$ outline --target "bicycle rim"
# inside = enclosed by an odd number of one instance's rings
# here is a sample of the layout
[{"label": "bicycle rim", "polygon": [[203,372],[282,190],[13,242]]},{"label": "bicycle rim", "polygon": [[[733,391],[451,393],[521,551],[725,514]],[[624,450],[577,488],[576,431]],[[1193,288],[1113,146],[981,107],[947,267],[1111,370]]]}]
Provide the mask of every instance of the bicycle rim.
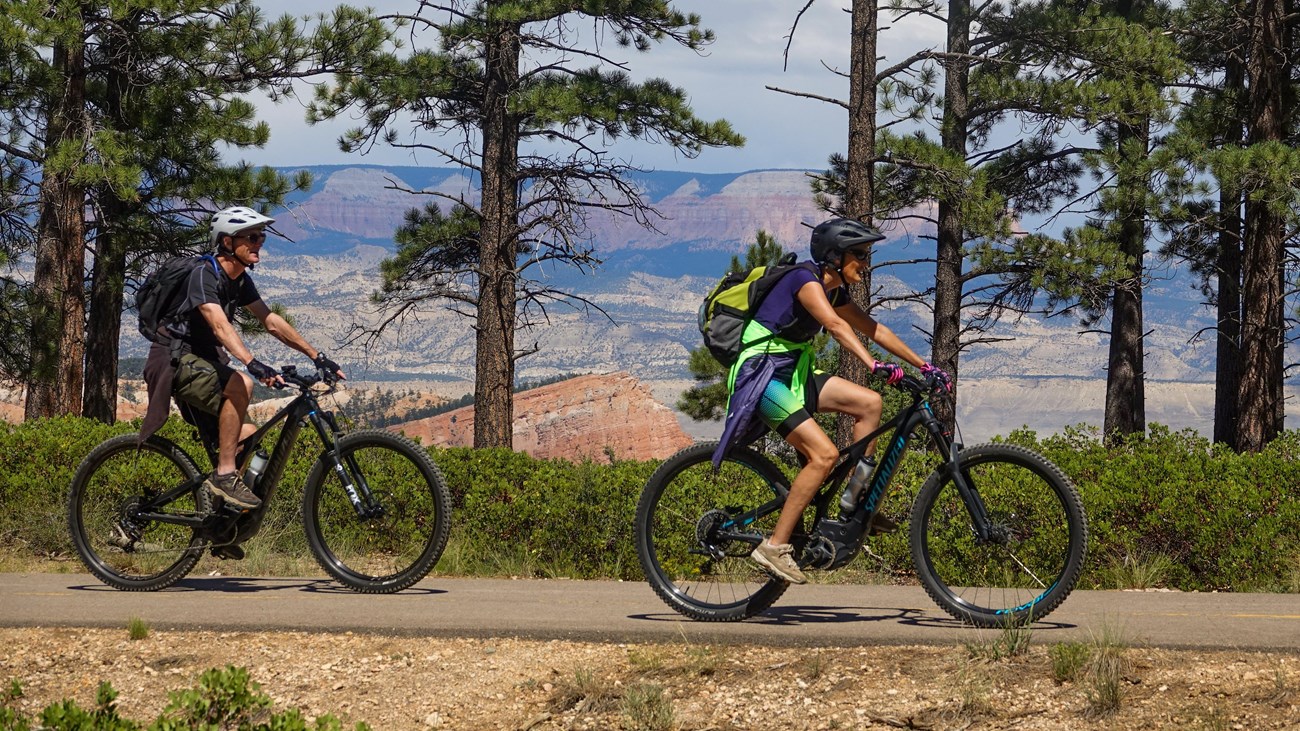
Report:
[{"label": "bicycle rim", "polygon": [[[149,496],[157,496],[199,474],[191,460],[172,443],[154,437],[138,448],[136,434],[112,439],[96,448],[83,462],[73,480],[69,498],[69,529],[78,553],[88,569],[107,584],[123,590],[156,590],[170,585],[186,575],[200,558],[205,544],[191,527],[141,519],[136,508]],[[202,489],[184,495],[157,510],[171,515],[202,516],[211,511],[211,497]]]},{"label": "bicycle rim", "polygon": [[994,533],[991,541],[977,538],[969,512],[954,483],[946,474],[936,473],[921,490],[912,520],[912,549],[919,576],[931,597],[954,617],[982,626],[1007,626],[1043,618],[1060,604],[1072,589],[1081,569],[1086,547],[1086,525],[1077,492],[1057,468],[1031,451],[1010,445],[987,445],[962,452],[962,472],[981,497]]},{"label": "bicycle rim", "polygon": [[777,497],[779,486],[784,488],[784,478],[771,462],[750,450],[736,450],[715,474],[710,460],[713,444],[692,446],[665,462],[648,483],[637,511],[638,552],[646,575],[657,594],[676,611],[695,619],[721,621],[744,619],[768,608],[789,585],[772,577],[748,557],[753,548],[775,526],[776,511],[753,522],[753,510]]},{"label": "bicycle rim", "polygon": [[421,447],[397,435],[378,432],[361,432],[339,439],[338,451],[351,473],[355,465],[384,514],[366,521],[360,518],[333,471],[325,469],[324,460],[318,462],[310,477],[304,508],[304,526],[310,545],[321,567],[348,587],[367,593],[387,593],[404,589],[425,576],[442,553],[449,531],[449,497],[443,478]]}]

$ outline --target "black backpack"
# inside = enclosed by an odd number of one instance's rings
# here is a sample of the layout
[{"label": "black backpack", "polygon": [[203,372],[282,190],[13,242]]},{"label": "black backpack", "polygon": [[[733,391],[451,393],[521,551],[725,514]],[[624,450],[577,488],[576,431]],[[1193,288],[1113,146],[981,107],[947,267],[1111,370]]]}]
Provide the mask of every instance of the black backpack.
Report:
[{"label": "black backpack", "polygon": [[782,332],[750,342],[742,342],[742,334],[762,301],[782,276],[796,268],[812,268],[811,264],[796,264],[797,255],[791,251],[774,266],[759,266],[746,271],[728,273],[706,297],[699,310],[698,326],[705,345],[717,361],[724,366],[732,366],[745,348],[780,336]]},{"label": "black backpack", "polygon": [[185,335],[185,327],[190,311],[180,311],[186,295],[186,286],[196,267],[211,265],[215,269],[219,268],[214,256],[177,257],[166,262],[157,270],[146,278],[137,291],[135,302],[138,313],[138,328],[144,337],[154,343],[169,344],[173,337]]}]

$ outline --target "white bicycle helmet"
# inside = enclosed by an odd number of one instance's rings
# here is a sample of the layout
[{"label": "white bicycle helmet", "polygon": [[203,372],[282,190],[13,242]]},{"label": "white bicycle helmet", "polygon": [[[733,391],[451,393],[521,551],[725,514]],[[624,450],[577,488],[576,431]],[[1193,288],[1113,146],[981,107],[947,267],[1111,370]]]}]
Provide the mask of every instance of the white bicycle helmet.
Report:
[{"label": "white bicycle helmet", "polygon": [[276,219],[265,216],[250,208],[241,206],[235,206],[223,209],[214,214],[211,222],[210,239],[210,247],[217,248],[220,236],[224,234],[234,236],[240,232],[253,227],[271,225]]}]

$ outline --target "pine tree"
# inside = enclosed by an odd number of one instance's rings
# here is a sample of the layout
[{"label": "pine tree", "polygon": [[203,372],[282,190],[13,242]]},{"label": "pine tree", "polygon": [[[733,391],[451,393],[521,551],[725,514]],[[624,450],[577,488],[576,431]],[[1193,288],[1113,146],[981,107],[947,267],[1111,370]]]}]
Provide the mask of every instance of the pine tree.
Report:
[{"label": "pine tree", "polygon": [[[321,90],[309,118],[320,121],[356,109],[365,121],[341,140],[342,149],[359,152],[376,143],[427,151],[477,175],[481,194],[476,202],[467,193],[445,196],[476,218],[478,252],[473,274],[476,351],[474,445],[510,447],[513,416],[512,386],[517,359],[533,351],[516,349],[515,336],[547,302],[565,295],[528,278],[529,269],[541,263],[566,263],[585,269],[597,263],[582,220],[591,208],[625,214],[644,226],[652,225],[654,212],[626,177],[634,168],[612,157],[604,144],[625,137],[667,143],[691,158],[708,146],[739,145],[744,141],[724,121],[706,122],[693,116],[684,92],[661,78],[635,83],[604,43],[607,34],[620,46],[645,51],[664,41],[698,50],[713,40],[711,32],[699,28],[700,17],[679,12],[665,0],[484,0],[421,1],[414,13],[400,18],[423,33],[437,34],[438,46],[400,55],[397,50],[375,56],[360,73],[340,76],[332,87]],[[591,40],[581,37],[578,18],[596,34]],[[419,138],[401,134],[409,117]],[[417,283],[424,272],[411,271],[409,280]],[[455,211],[448,220],[463,220]]]},{"label": "pine tree", "polygon": [[[1079,167],[1057,148],[1055,129],[1036,115],[1040,99],[1026,92],[1016,52],[1024,31],[1013,20],[1021,5],[1008,8],[992,3],[973,5],[966,0],[955,0],[944,7],[930,0],[900,0],[891,6],[897,18],[913,16],[939,20],[946,30],[943,50],[922,50],[912,57],[918,60],[934,59],[943,69],[942,92],[935,100],[939,133],[936,140],[921,129],[910,135],[882,129],[877,142],[879,158],[887,164],[877,171],[877,205],[927,219],[935,225],[934,287],[904,296],[932,307],[931,361],[954,377],[960,390],[959,356],[963,349],[992,339],[986,331],[1006,313],[1021,314],[1038,307],[1026,287],[1032,276],[1008,251],[1027,241],[1050,242],[1042,235],[1022,236],[1016,233],[1015,217],[1043,212],[1055,199],[1073,192]],[[1012,115],[1020,115],[1021,139],[1003,146],[992,145],[993,132]],[[956,399],[936,403],[936,414],[947,423],[955,421]],[[928,79],[924,79],[912,97],[929,102]]]},{"label": "pine tree", "polygon": [[[289,16],[267,23],[250,0],[155,0],[125,4],[22,1],[0,23],[4,51],[0,77],[13,93],[0,99],[0,117],[9,133],[4,164],[40,172],[40,189],[26,203],[37,215],[35,292],[39,293],[32,331],[28,417],[79,412],[111,423],[116,413],[117,354],[126,283],[149,263],[207,243],[203,231],[208,206],[238,203],[263,206],[280,201],[290,188],[307,186],[308,176],[289,178],[267,168],[224,164],[218,153],[225,144],[244,149],[264,145],[270,132],[240,95],[262,90],[279,97],[290,93],[292,79],[335,70],[352,55],[387,38],[379,24],[362,12],[343,8],[320,18],[310,34]],[[66,70],[52,75],[43,48],[76,48],[78,63],[54,68],[77,68],[78,101],[54,104],[57,90],[74,82]],[[48,140],[69,136],[61,115],[75,117],[79,126],[70,141],[55,147]],[[66,196],[67,214],[57,215],[56,194]],[[88,251],[93,259],[88,286],[82,264]],[[66,229],[56,237],[48,233],[47,219]],[[81,322],[85,322],[84,409]],[[95,214],[88,223],[77,215],[89,207]],[[12,231],[14,241],[22,240],[21,225]]]},{"label": "pine tree", "polygon": [[1160,220],[1170,238],[1161,251],[1163,256],[1184,261],[1200,280],[1202,293],[1215,311],[1215,388],[1213,441],[1234,446],[1237,440],[1241,369],[1241,290],[1242,190],[1239,183],[1215,176],[1215,158],[1245,146],[1245,48],[1239,40],[1247,35],[1244,15],[1245,0],[1194,0],[1179,10],[1172,24],[1183,55],[1194,71],[1183,85],[1190,94],[1165,147],[1187,165],[1188,177],[1175,182],[1178,194],[1172,197]]},{"label": "pine tree", "polygon": [[1284,422],[1283,377],[1283,353],[1285,342],[1284,246],[1288,219],[1294,223],[1298,206],[1297,183],[1300,179],[1300,153],[1296,151],[1297,90],[1294,78],[1297,49],[1292,5],[1284,0],[1258,0],[1245,6],[1248,30],[1246,73],[1246,146],[1238,155],[1224,154],[1224,176],[1233,188],[1245,191],[1242,250],[1242,296],[1240,408],[1236,448],[1241,451],[1259,452],[1282,431]]},{"label": "pine tree", "polygon": [[1071,201],[1092,201],[1086,225],[1065,231],[1060,242],[1040,235],[1013,239],[1000,251],[983,251],[982,260],[991,267],[1005,265],[1019,280],[1014,295],[1026,302],[1045,291],[1047,307],[1065,306],[1082,312],[1084,322],[1092,324],[1108,314],[1111,320],[1104,430],[1108,437],[1145,432],[1145,407],[1142,292],[1146,279],[1144,260],[1149,234],[1147,222],[1159,205],[1157,179],[1182,177],[1181,167],[1153,154],[1153,130],[1169,122],[1171,103],[1167,87],[1184,72],[1175,47],[1162,31],[1167,11],[1158,5],[1140,0],[1136,2],[1097,3],[1049,2],[1020,6],[1006,28],[1017,38],[1007,56],[1022,67],[1012,85],[1019,90],[1021,113],[1044,121],[1044,128],[1057,131],[1070,124],[1094,133],[1097,143],[1091,148],[1072,146],[1060,151],[1064,156],[1077,156],[1100,184]]}]

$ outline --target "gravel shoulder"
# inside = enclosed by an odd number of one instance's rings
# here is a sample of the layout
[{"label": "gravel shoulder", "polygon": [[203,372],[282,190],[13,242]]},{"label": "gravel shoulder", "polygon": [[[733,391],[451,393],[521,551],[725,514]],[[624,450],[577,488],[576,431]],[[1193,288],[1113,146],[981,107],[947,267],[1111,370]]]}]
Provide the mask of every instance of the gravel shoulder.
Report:
[{"label": "gravel shoulder", "polygon": [[[1300,729],[1300,656],[1295,653],[1143,649],[1111,641],[1111,653],[1094,643],[1091,655],[1111,658],[1090,672],[1084,665],[1073,680],[1056,680],[1054,645],[1031,642],[1025,652],[1003,659],[1005,634],[990,632],[973,642],[936,647],[781,648],[687,643],[617,644],[512,639],[465,639],[287,632],[190,632],[151,630],[144,639],[130,640],[126,629],[0,628],[0,682],[20,681],[25,691],[15,707],[31,715],[65,697],[91,708],[99,682],[107,680],[119,691],[118,706],[124,716],[148,723],[164,709],[168,692],[193,687],[203,670],[230,665],[244,666],[279,710],[298,708],[309,718],[328,713],[378,729],[692,729],[697,730],[914,728],[1057,729],[1061,728]],[[1112,688],[1119,705],[1114,711],[1101,708]]]}]

